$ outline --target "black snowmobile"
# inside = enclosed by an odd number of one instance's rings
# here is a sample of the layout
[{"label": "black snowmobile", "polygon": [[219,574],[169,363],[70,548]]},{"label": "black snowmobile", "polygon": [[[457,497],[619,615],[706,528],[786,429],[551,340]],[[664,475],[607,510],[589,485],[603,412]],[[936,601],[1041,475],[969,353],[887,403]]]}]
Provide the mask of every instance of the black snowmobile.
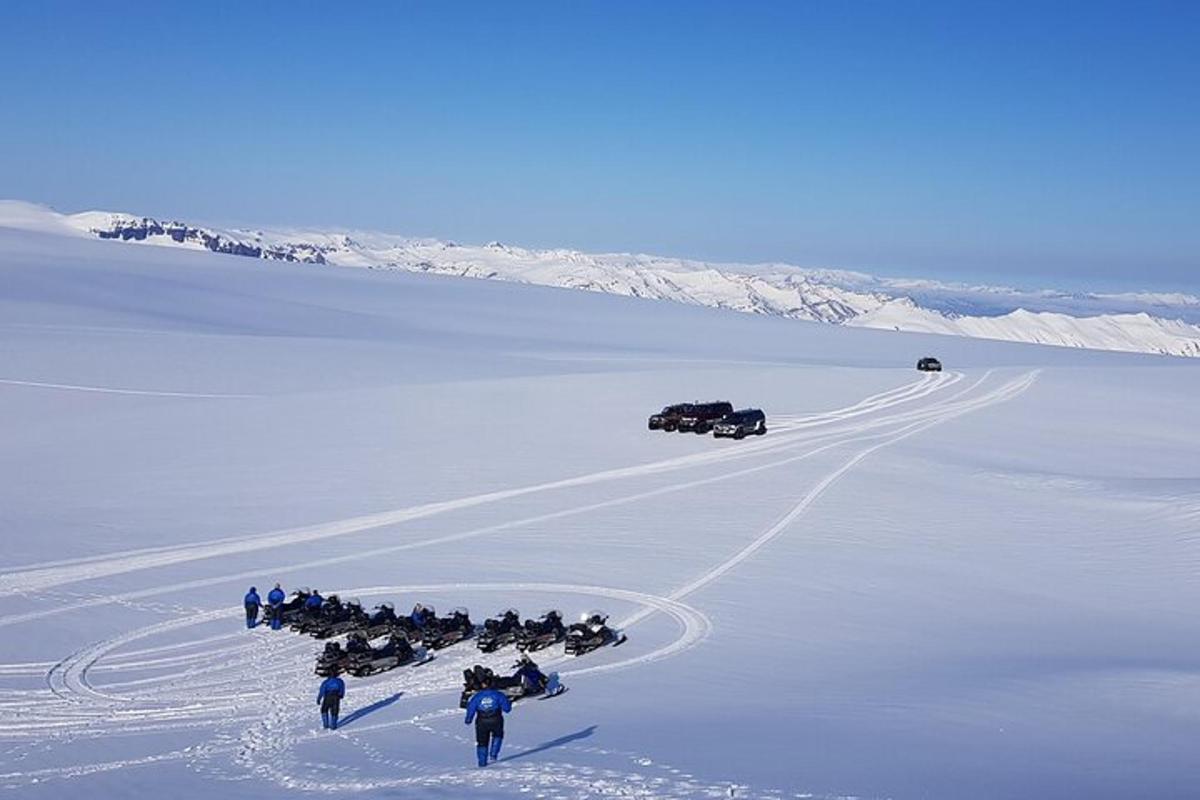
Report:
[{"label": "black snowmobile", "polygon": [[555,609],[546,612],[538,619],[527,619],[516,634],[516,645],[519,650],[532,652],[545,648],[562,640],[566,634],[566,629],[562,621],[561,613]]},{"label": "black snowmobile", "polygon": [[311,595],[311,591],[307,588],[300,588],[292,593],[291,598],[284,602],[281,608],[281,622],[286,625],[290,625],[298,621],[304,615],[304,606]]},{"label": "black snowmobile", "polygon": [[514,609],[507,609],[495,618],[486,619],[477,638],[477,648],[483,652],[492,652],[516,641],[518,634],[522,628],[519,612]]},{"label": "black snowmobile", "polygon": [[351,655],[348,650],[343,648],[338,641],[326,642],[323,651],[318,655],[315,669],[315,673],[320,676],[327,677],[345,669],[349,662]]},{"label": "black snowmobile", "polygon": [[323,624],[318,625],[309,630],[310,635],[318,639],[323,639],[362,629],[370,619],[358,600],[351,599],[342,605],[339,612],[334,615],[327,617]]},{"label": "black snowmobile", "polygon": [[584,613],[580,622],[571,625],[566,632],[565,654],[570,655],[582,655],[609,644],[615,646],[623,643],[627,638],[607,626],[607,614],[597,611]]},{"label": "black snowmobile", "polygon": [[461,641],[474,635],[474,627],[465,608],[455,608],[449,617],[439,618],[432,614],[421,629],[421,641],[427,647],[433,649],[441,649]]},{"label": "black snowmobile", "polygon": [[348,615],[345,606],[337,595],[331,595],[325,599],[317,611],[307,610],[300,620],[291,627],[299,632],[311,634],[337,621],[345,619]]},{"label": "black snowmobile", "polygon": [[426,655],[424,648],[414,649],[403,632],[394,632],[383,646],[378,648],[371,648],[351,656],[345,670],[358,678],[383,672],[405,664],[424,659]]},{"label": "black snowmobile", "polygon": [[391,634],[397,629],[398,621],[394,611],[394,606],[390,602],[379,605],[370,615],[360,629],[368,640],[373,640]]},{"label": "black snowmobile", "polygon": [[551,696],[561,693],[564,689],[559,682],[557,673],[544,674],[528,656],[523,656],[513,666],[516,671],[512,676],[499,676],[490,668],[478,665],[464,671],[464,686],[460,699],[460,708],[466,708],[472,696],[490,683],[492,687],[502,692],[512,701],[533,695],[545,694]]}]

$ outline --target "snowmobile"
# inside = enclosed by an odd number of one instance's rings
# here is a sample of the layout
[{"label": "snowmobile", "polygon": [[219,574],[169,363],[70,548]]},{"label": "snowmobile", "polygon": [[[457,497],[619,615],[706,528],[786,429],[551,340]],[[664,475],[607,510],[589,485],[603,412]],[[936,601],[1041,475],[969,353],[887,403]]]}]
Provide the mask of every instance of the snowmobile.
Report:
[{"label": "snowmobile", "polygon": [[582,655],[609,644],[616,646],[622,644],[626,639],[625,634],[620,634],[607,626],[607,614],[597,611],[582,614],[580,622],[571,625],[566,632],[565,654],[570,655]]},{"label": "snowmobile", "polygon": [[[292,631],[301,632],[309,625],[320,619],[326,607],[326,601],[317,590],[311,590],[305,589],[308,595],[304,604],[289,612],[288,623]],[[315,599],[321,602],[316,608],[309,605]]]},{"label": "snowmobile", "polygon": [[559,682],[558,673],[544,674],[528,656],[523,656],[513,665],[517,672],[510,676],[497,676],[492,669],[479,665],[464,671],[464,686],[460,699],[460,708],[466,708],[472,696],[490,683],[492,687],[502,692],[512,701],[534,695],[555,696],[565,691],[565,687]]},{"label": "snowmobile", "polygon": [[483,652],[492,652],[502,647],[515,642],[522,628],[519,611],[509,608],[496,617],[488,619],[484,622],[483,629],[479,634],[477,640],[477,648]]},{"label": "snowmobile", "polygon": [[384,645],[378,648],[369,648],[365,651],[351,656],[346,667],[347,672],[357,677],[363,677],[380,673],[408,663],[423,661],[427,658],[427,651],[422,647],[414,649],[404,633],[398,632],[392,634]]},{"label": "snowmobile", "polygon": [[474,635],[474,627],[465,608],[455,608],[449,617],[441,618],[432,615],[421,630],[421,640],[424,645],[432,649],[441,649],[461,641]]},{"label": "snowmobile", "polygon": [[368,640],[373,640],[393,633],[397,627],[398,620],[394,612],[394,606],[390,603],[384,603],[376,607],[360,629]]},{"label": "snowmobile", "polygon": [[360,602],[355,599],[350,599],[340,607],[340,611],[333,615],[329,616],[320,624],[314,626],[308,631],[314,638],[323,639],[339,635],[363,628],[369,619],[367,613],[363,610]]},{"label": "snowmobile", "polygon": [[323,651],[318,655],[315,669],[315,673],[320,676],[327,677],[345,669],[349,662],[351,655],[338,641],[326,642]]},{"label": "snowmobile", "polygon": [[292,597],[281,605],[281,620],[283,624],[290,625],[297,621],[303,616],[304,610],[304,606],[311,594],[311,590],[305,587],[296,590],[292,593]]},{"label": "snowmobile", "polygon": [[320,608],[316,610],[306,609],[302,617],[291,628],[301,633],[311,633],[345,617],[346,615],[345,607],[337,595],[331,595],[325,598]]},{"label": "snowmobile", "polygon": [[532,652],[545,648],[562,640],[566,634],[566,629],[563,624],[561,613],[556,610],[549,610],[538,619],[527,619],[516,634],[516,645],[519,650]]}]

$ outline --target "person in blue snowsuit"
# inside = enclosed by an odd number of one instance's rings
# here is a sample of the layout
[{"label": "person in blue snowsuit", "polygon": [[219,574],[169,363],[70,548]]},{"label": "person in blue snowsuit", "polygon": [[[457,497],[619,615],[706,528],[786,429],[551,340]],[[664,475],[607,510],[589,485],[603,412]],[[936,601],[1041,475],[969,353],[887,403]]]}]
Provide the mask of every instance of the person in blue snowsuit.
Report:
[{"label": "person in blue snowsuit", "polygon": [[416,604],[410,616],[410,620],[417,629],[423,629],[433,615],[432,610],[421,604]]},{"label": "person in blue snowsuit", "polygon": [[340,708],[340,703],[345,694],[345,684],[336,671],[331,675],[326,678],[320,686],[317,697],[317,702],[320,707],[323,725],[327,729],[336,730]]},{"label": "person in blue snowsuit", "polygon": [[262,604],[255,587],[252,586],[244,598],[244,605],[246,616],[246,628],[254,628],[257,623],[258,614]]},{"label": "person in blue snowsuit", "polygon": [[286,594],[282,589],[280,584],[276,583],[274,587],[268,595],[269,613],[270,625],[273,630],[280,630],[282,623],[282,617],[283,605],[286,599]]},{"label": "person in blue snowsuit", "polygon": [[304,608],[308,611],[316,611],[320,610],[323,604],[323,599],[317,590],[314,590],[305,602]]},{"label": "person in blue snowsuit", "polygon": [[526,657],[521,660],[520,666],[515,675],[521,678],[526,688],[526,692],[541,692],[546,688],[548,681],[547,675],[540,670],[533,661]]},{"label": "person in blue snowsuit", "polygon": [[465,724],[475,723],[478,767],[484,767],[488,764],[489,755],[493,762],[498,758],[504,734],[504,714],[510,712],[512,708],[511,702],[507,696],[494,688],[491,679],[487,679],[482,690],[473,695],[467,706]]}]

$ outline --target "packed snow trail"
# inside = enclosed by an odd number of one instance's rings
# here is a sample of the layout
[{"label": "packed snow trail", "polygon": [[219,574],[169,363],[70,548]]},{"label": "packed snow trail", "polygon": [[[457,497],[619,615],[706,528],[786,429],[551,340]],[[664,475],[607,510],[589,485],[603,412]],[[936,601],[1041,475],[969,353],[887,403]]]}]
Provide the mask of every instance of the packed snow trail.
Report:
[{"label": "packed snow trail", "polygon": [[118,388],[71,384],[53,383],[8,379],[0,379],[0,385],[19,386],[37,388],[121,395],[164,397],[210,399],[247,399],[257,396],[246,394],[221,394],[122,388]]},{"label": "packed snow trail", "polygon": [[[156,587],[110,595],[0,617],[0,627],[8,626],[116,602],[127,603],[184,590],[191,590],[227,583],[234,580],[257,578],[264,570],[275,574],[313,569],[469,539],[697,488],[791,464],[825,452],[842,444],[859,440],[846,434],[860,433],[938,414],[941,405],[919,408],[896,415],[873,418],[850,427],[812,436],[794,437],[776,436],[772,439],[750,442],[745,446],[716,451],[723,461],[747,458],[767,452],[810,448],[797,455],[710,477],[678,483],[611,499],[425,539],[302,562],[296,562],[178,583],[167,587]],[[952,374],[945,380],[917,381],[934,387],[951,386],[962,380],[961,374]],[[886,410],[896,403],[872,404],[872,410]],[[981,377],[972,388],[988,378],[989,372]],[[913,395],[903,392],[904,399],[912,399]],[[928,387],[916,396],[928,395]],[[821,446],[811,447],[826,441],[832,442]],[[702,453],[710,463],[709,453]]]},{"label": "packed snow trail", "polygon": [[[143,549],[121,553],[28,566],[0,575],[0,594],[22,594],[70,583],[211,558],[348,535],[537,493],[650,475],[740,458],[746,458],[793,443],[800,434],[782,435],[782,431],[765,440],[748,443],[742,447],[713,450],[641,465],[600,471],[586,475],[351,518],[317,525],[294,528],[250,536],[221,539],[206,543]],[[796,428],[816,424],[832,424],[853,417],[875,412],[918,399],[962,378],[960,373],[938,373],[864,400],[842,410],[813,415],[793,423]]]},{"label": "packed snow trail", "polygon": [[[943,413],[927,421],[915,422],[887,436],[883,441],[859,451],[839,467],[827,475],[778,521],[757,538],[730,558],[668,595],[672,600],[679,600],[710,584],[750,557],[785,530],[811,507],[824,492],[854,467],[873,453],[959,416],[1012,399],[1027,390],[1036,380],[1038,372],[1034,371],[1024,375],[979,398],[943,404]],[[628,628],[648,617],[654,611],[643,609],[620,623],[617,627]],[[986,374],[958,396],[967,394],[987,378]],[[829,448],[846,443],[841,441]],[[868,435],[859,439],[875,438]]]},{"label": "packed snow trail", "polygon": [[[48,693],[0,707],[6,735],[20,741],[52,734],[89,737],[177,730],[218,730],[235,723],[251,726],[236,745],[216,745],[152,755],[120,765],[150,764],[182,758],[193,760],[202,749],[206,758],[227,757],[284,787],[349,791],[353,787],[420,789],[451,774],[408,765],[419,774],[395,780],[315,780],[293,753],[309,734],[298,735],[309,715],[306,677],[313,644],[304,637],[268,636],[269,652],[246,644],[245,636],[228,633],[127,650],[130,644],[213,622],[238,620],[242,609],[235,607],[189,614],[92,643],[44,670]],[[778,436],[772,448],[758,448],[756,455],[780,455],[798,447],[801,452],[715,475],[425,540],[280,567],[297,570],[449,542],[638,501],[777,468],[858,442],[872,442],[818,481],[782,518],[729,558],[663,598],[623,588],[542,583],[454,583],[365,587],[340,590],[344,593],[368,596],[439,592],[541,592],[605,597],[641,607],[620,625],[629,628],[653,614],[666,613],[677,621],[679,635],[660,644],[632,649],[626,658],[586,666],[572,659],[566,677],[608,673],[674,656],[700,644],[712,627],[705,615],[680,600],[717,580],[761,550],[806,512],[831,485],[876,451],[949,420],[1013,398],[1032,385],[1037,373],[1028,373],[980,396],[969,396],[991,376],[989,372],[947,399],[904,412],[874,416],[845,429],[793,440]],[[399,689],[410,698],[457,691],[462,667],[481,659],[479,653],[461,651],[440,654],[433,671],[396,675],[363,685],[375,687],[362,701]],[[284,695],[242,686],[246,653],[256,662],[269,654],[276,664],[281,657],[295,662]],[[226,575],[95,599],[94,603],[129,602],[152,595],[226,582],[238,576]],[[83,775],[109,768],[97,763],[36,772],[36,780]],[[157,674],[96,685],[91,675],[133,670]],[[206,642],[204,665],[178,675],[176,667],[194,659],[193,649]],[[853,415],[864,409],[887,411],[892,404],[867,398],[844,412]],[[30,675],[42,664],[0,665],[0,674]],[[548,650],[542,663],[548,668],[567,661],[558,647]],[[196,702],[199,691],[213,691],[221,700]],[[927,386],[954,385],[958,377],[921,382]],[[11,773],[0,778],[18,786],[25,781]],[[258,732],[255,726],[268,718],[271,730]]]}]

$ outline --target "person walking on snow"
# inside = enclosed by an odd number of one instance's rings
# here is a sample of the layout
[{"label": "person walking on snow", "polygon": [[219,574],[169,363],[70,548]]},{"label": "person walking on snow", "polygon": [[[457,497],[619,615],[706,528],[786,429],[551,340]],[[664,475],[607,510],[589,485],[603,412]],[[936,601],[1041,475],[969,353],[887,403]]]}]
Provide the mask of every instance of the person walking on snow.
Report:
[{"label": "person walking on snow", "polygon": [[484,688],[473,696],[467,706],[465,724],[475,723],[478,767],[484,767],[488,764],[489,755],[493,762],[498,758],[504,734],[504,713],[511,712],[511,702],[505,694],[493,688],[493,680],[489,677],[484,680]]},{"label": "person walking on snow", "polygon": [[334,670],[332,674],[323,681],[318,691],[317,702],[320,707],[323,725],[327,729],[336,730],[340,708],[340,703],[345,694],[345,683],[339,676],[338,670]]},{"label": "person walking on snow", "polygon": [[255,587],[252,586],[244,598],[244,605],[246,616],[246,626],[248,629],[256,627],[258,615],[262,604]]},{"label": "person walking on snow", "polygon": [[282,623],[282,615],[283,605],[286,599],[286,594],[281,588],[281,584],[277,583],[268,595],[270,625],[272,630],[280,630]]}]

